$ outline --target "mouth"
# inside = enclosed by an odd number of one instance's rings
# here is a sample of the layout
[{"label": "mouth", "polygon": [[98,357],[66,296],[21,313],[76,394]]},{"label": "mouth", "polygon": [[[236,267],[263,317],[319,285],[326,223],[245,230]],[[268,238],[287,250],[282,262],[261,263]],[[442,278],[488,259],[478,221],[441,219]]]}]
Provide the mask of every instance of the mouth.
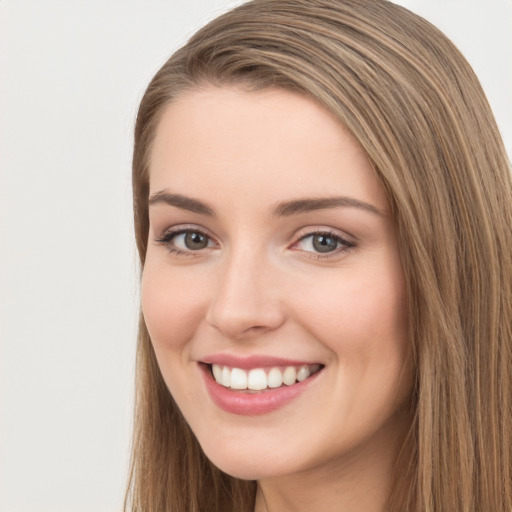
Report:
[{"label": "mouth", "polygon": [[312,396],[307,390],[311,388],[316,388],[324,373],[325,365],[318,362],[311,362],[261,355],[254,355],[247,357],[239,357],[228,354],[213,354],[198,362],[207,392],[215,405],[229,413],[239,415],[260,415],[270,413],[284,407],[304,394]]},{"label": "mouth", "polygon": [[210,372],[217,384],[232,390],[251,392],[257,392],[293,386],[308,379],[323,369],[323,365],[315,363],[316,364],[308,364],[266,367],[259,367],[250,369],[246,369],[217,364],[206,364]]}]

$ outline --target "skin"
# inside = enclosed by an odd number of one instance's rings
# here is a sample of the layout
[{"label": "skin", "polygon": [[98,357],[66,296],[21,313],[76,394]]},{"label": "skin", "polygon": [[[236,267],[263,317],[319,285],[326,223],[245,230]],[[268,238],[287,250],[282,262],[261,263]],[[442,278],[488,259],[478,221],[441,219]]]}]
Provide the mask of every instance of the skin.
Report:
[{"label": "skin", "polygon": [[[236,88],[211,86],[188,92],[166,108],[157,131],[150,163],[150,196],[163,192],[194,198],[215,211],[213,216],[157,201],[150,206],[150,228],[148,249],[142,283],[142,302],[145,319],[164,380],[207,455],[222,470],[237,477],[260,481],[255,510],[374,512],[385,510],[395,458],[410,420],[405,406],[411,393],[408,348],[405,287],[395,231],[386,195],[364,151],[353,137],[328,112],[304,96],[277,89],[249,92]],[[256,354],[320,363],[325,366],[314,382],[290,403],[272,413],[250,416],[229,413],[216,406],[207,392],[198,363],[213,352],[247,357]],[[276,216],[276,204],[307,198],[327,198],[345,196],[371,205],[375,210],[353,206],[338,206]],[[181,235],[159,242],[169,230],[185,228],[203,232],[210,238],[205,249],[190,250]],[[319,254],[312,243],[312,234],[327,231],[348,241],[350,246],[338,242],[334,251]]]}]

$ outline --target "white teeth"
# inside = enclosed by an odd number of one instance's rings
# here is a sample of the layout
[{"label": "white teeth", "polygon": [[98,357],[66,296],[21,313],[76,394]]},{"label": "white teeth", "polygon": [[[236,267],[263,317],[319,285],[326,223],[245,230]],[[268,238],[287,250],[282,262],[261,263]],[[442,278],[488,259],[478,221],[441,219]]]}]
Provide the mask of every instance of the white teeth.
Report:
[{"label": "white teeth", "polygon": [[281,371],[277,368],[272,368],[269,372],[267,376],[267,384],[269,388],[276,388],[281,386],[283,381],[282,380],[282,375]]},{"label": "white teeth", "polygon": [[267,377],[265,371],[262,369],[254,369],[250,371],[248,377],[248,389],[255,390],[264,390],[267,386]]},{"label": "white teeth", "polygon": [[304,380],[310,376],[310,369],[306,366],[302,366],[297,372],[297,380],[300,382]]},{"label": "white teeth", "polygon": [[223,367],[221,377],[221,384],[226,387],[230,387],[231,385],[231,372],[229,368],[227,367]]},{"label": "white teeth", "polygon": [[220,383],[222,379],[222,367],[216,364],[213,364],[212,366],[212,370],[215,380]]},{"label": "white teeth", "polygon": [[283,385],[290,386],[306,379],[311,375],[319,371],[320,365],[316,364],[312,365],[305,365],[298,367],[288,366],[282,371],[279,367],[274,367],[267,371],[262,368],[256,368],[248,371],[238,368],[232,368],[216,364],[212,364],[212,374],[217,383],[225,387],[237,390],[243,390],[247,389],[255,391],[259,391],[268,388],[277,388]]},{"label": "white teeth", "polygon": [[283,383],[289,386],[294,384],[296,380],[296,371],[294,367],[287,367],[284,372],[283,375]]},{"label": "white teeth", "polygon": [[238,389],[240,390],[247,389],[247,384],[248,380],[247,375],[245,371],[234,367],[231,371],[231,382],[230,387],[233,389]]}]

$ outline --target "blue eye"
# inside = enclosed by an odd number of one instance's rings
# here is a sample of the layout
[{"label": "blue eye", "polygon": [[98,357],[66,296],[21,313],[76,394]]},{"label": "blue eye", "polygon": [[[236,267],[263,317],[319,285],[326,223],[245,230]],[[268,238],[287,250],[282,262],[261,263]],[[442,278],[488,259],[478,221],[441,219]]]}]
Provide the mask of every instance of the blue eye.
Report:
[{"label": "blue eye", "polygon": [[343,251],[355,246],[355,244],[344,239],[337,235],[327,232],[317,232],[303,237],[297,242],[296,247],[301,250],[307,252],[316,253],[320,255]]}]

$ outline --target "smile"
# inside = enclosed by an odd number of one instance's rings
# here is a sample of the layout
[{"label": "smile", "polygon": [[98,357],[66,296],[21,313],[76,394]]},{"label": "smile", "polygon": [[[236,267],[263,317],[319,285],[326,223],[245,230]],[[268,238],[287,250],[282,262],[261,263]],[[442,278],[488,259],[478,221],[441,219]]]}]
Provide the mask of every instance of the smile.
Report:
[{"label": "smile", "polygon": [[212,364],[211,369],[212,375],[217,383],[227,388],[238,390],[261,391],[267,389],[275,389],[284,386],[291,386],[308,378],[312,375],[318,372],[321,368],[319,364],[265,368],[255,368],[248,370],[216,364]]},{"label": "smile", "polygon": [[239,415],[258,415],[270,413],[283,407],[304,393],[319,380],[319,376],[323,375],[325,366],[318,363],[309,364],[304,362],[283,360],[259,357],[246,359],[231,358],[224,356],[210,357],[210,361],[199,364],[207,392],[215,405],[229,413]]}]

